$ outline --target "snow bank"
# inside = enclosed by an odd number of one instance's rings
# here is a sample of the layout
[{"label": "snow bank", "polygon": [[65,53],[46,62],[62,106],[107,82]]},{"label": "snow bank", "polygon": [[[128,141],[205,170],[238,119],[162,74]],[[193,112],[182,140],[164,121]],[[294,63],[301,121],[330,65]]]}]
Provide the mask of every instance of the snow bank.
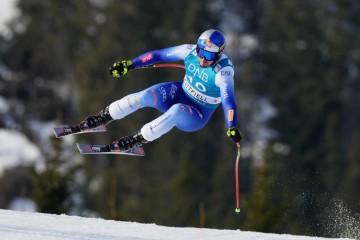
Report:
[{"label": "snow bank", "polygon": [[153,224],[144,224],[132,222],[125,222],[61,215],[55,215],[35,213],[29,213],[6,210],[0,210],[0,235],[2,240],[62,240],[88,239],[115,240],[198,240],[293,240],[325,240],[325,238],[285,235],[269,234],[253,232],[246,232],[239,230],[226,230],[168,227],[160,226]]}]

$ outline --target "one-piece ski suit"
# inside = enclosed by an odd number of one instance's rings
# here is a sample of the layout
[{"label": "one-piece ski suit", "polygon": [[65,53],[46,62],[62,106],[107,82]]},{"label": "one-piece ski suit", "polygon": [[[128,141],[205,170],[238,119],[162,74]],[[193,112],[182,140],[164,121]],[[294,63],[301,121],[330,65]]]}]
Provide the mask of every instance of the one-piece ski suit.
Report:
[{"label": "one-piece ski suit", "polygon": [[135,68],[150,65],[161,62],[183,61],[185,66],[185,75],[183,81],[167,82],[159,83],[139,92],[131,94],[121,99],[110,104],[109,109],[110,114],[113,119],[121,119],[137,110],[146,107],[152,107],[164,113],[159,117],[141,127],[141,133],[145,140],[152,141],[176,127],[181,130],[189,132],[201,129],[207,122],[217,107],[222,104],[227,127],[237,126],[237,112],[234,97],[234,68],[230,59],[224,52],[219,59],[209,67],[203,68],[199,65],[199,61],[196,51],[196,45],[186,44],[177,46],[148,52],[141,55],[132,60]]}]

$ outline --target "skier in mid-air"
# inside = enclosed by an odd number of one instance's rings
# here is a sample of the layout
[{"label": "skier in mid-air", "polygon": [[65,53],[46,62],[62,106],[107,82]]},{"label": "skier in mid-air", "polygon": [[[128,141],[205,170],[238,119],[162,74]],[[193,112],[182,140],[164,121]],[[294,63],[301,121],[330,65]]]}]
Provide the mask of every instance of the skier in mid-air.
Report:
[{"label": "skier in mid-air", "polygon": [[186,44],[148,52],[130,60],[116,62],[110,69],[110,74],[115,77],[125,75],[128,71],[161,62],[170,62],[183,60],[185,67],[185,76],[183,81],[159,83],[139,92],[131,94],[110,104],[98,114],[87,117],[79,126],[84,131],[108,124],[114,120],[119,120],[144,107],[151,107],[163,112],[161,116],[146,124],[138,131],[125,137],[120,138],[108,146],[113,152],[126,151],[154,140],[176,127],[183,131],[191,132],[201,129],[207,122],[217,107],[222,104],[227,128],[227,135],[232,141],[238,144],[242,138],[241,133],[237,127],[237,111],[234,99],[234,68],[230,59],[223,51],[225,47],[225,37],[220,31],[211,29],[206,31],[201,34],[196,44]]}]

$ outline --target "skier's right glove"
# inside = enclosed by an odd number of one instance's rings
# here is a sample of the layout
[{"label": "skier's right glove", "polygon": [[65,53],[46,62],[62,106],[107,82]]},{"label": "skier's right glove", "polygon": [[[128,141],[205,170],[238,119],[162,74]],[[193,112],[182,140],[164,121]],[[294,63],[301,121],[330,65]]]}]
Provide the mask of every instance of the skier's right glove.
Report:
[{"label": "skier's right glove", "polygon": [[110,75],[112,75],[114,77],[119,77],[124,75],[130,70],[134,68],[133,62],[130,60],[125,60],[123,61],[114,63],[112,67],[110,67],[109,72],[110,70]]},{"label": "skier's right glove", "polygon": [[235,143],[239,143],[242,139],[242,135],[239,129],[238,128],[233,126],[233,127],[228,128],[227,132],[227,136]]}]

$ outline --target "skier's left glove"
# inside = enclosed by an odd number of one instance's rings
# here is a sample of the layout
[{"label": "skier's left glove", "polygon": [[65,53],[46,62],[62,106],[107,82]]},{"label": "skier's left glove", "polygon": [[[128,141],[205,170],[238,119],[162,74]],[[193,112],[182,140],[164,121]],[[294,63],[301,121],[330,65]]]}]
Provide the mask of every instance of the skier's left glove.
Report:
[{"label": "skier's left glove", "polygon": [[110,75],[113,75],[111,76],[120,78],[119,77],[124,75],[130,70],[134,68],[133,62],[130,60],[126,60],[122,61],[114,63],[112,67],[110,67],[109,72],[110,70]]},{"label": "skier's left glove", "polygon": [[237,127],[231,126],[233,127],[228,128],[227,132],[227,136],[235,143],[239,143],[242,139],[242,135],[240,131]]}]

